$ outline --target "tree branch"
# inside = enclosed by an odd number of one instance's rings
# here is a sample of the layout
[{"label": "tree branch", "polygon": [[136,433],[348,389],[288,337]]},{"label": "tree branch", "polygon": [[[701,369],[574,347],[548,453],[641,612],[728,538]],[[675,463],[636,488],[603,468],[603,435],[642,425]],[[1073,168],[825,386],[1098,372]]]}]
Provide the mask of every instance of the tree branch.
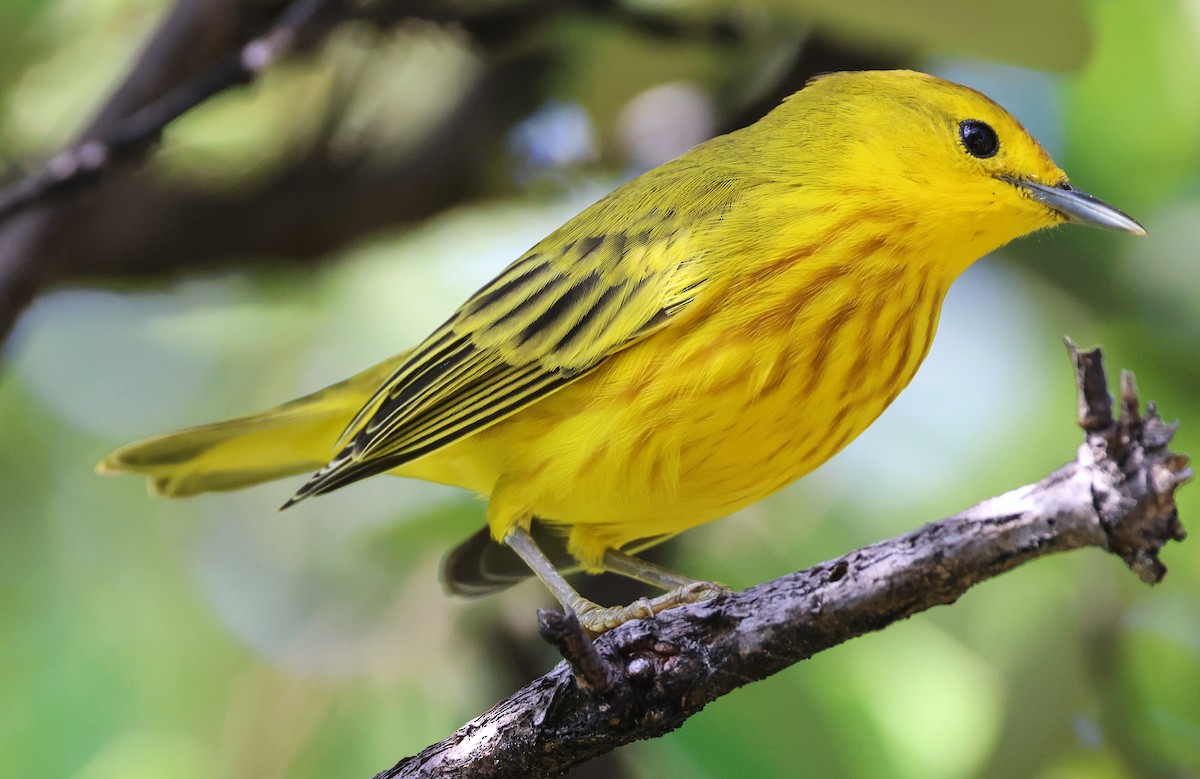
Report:
[{"label": "tree branch", "polygon": [[885,627],[930,607],[953,603],[972,586],[1044,555],[1095,546],[1119,555],[1142,580],[1154,584],[1167,572],[1156,555],[1166,542],[1185,538],[1174,504],[1174,491],[1192,476],[1187,458],[1166,449],[1177,426],[1163,423],[1151,402],[1142,417],[1132,375],[1122,374],[1119,418],[1114,420],[1099,350],[1080,353],[1067,341],[1080,392],[1079,422],[1086,435],[1075,460],[1041,480],[981,503],[958,514],[836,559],[717,600],[664,612],[655,618],[628,623],[588,644],[571,619],[543,613],[543,632],[569,659],[440,742],[378,774],[376,779],[423,777],[536,777],[554,775],[633,740],[656,737],[671,731],[716,698],[845,641]]}]

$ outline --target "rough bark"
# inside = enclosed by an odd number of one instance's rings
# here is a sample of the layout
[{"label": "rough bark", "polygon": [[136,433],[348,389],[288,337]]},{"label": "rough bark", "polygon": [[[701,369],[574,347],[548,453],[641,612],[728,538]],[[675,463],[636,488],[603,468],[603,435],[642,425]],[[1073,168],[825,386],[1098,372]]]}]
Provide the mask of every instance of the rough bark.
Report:
[{"label": "rough bark", "polygon": [[1039,481],[983,502],[960,513],[811,568],[709,602],[663,612],[655,618],[630,622],[590,642],[570,615],[542,612],[542,633],[564,653],[566,661],[441,741],[377,775],[376,779],[420,777],[550,777],[628,742],[665,735],[718,697],[832,647],[938,605],[953,603],[975,584],[1049,554],[1096,546],[1117,555],[1146,583],[1157,583],[1167,571],[1157,556],[1165,542],[1184,539],[1173,492],[1192,475],[1186,458],[1166,448],[1176,428],[1163,422],[1151,402],[1142,416],[1132,375],[1122,374],[1119,414],[1115,419],[1098,350],[1082,353],[1068,345],[1079,383],[1079,422],[1086,436],[1074,460]]}]

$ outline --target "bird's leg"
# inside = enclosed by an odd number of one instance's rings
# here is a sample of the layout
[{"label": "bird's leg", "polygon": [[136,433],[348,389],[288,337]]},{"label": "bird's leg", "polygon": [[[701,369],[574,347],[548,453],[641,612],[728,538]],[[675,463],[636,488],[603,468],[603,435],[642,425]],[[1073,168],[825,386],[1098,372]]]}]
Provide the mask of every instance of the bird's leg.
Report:
[{"label": "bird's leg", "polygon": [[529,532],[522,527],[514,527],[505,538],[505,542],[528,566],[550,591],[564,608],[575,613],[581,626],[592,635],[596,635],[633,619],[652,616],[655,612],[650,601],[642,598],[626,607],[603,607],[581,596],[566,580],[541,550]]},{"label": "bird's leg", "polygon": [[608,549],[602,564],[605,570],[666,590],[665,594],[652,600],[655,613],[674,607],[713,599],[731,591],[729,587],[720,583],[694,579],[662,566],[616,549]]},{"label": "bird's leg", "polygon": [[698,580],[679,573],[673,570],[616,549],[610,549],[605,552],[603,563],[603,569],[668,591],[692,588],[698,585],[705,585],[716,594],[728,592],[729,588],[724,585]]},{"label": "bird's leg", "polygon": [[605,554],[604,567],[609,570],[669,590],[665,594],[652,599],[642,598],[627,606],[603,607],[581,596],[565,579],[545,555],[527,530],[517,526],[506,535],[505,542],[529,567],[551,592],[564,608],[574,611],[582,627],[594,635],[599,634],[634,619],[649,617],[665,609],[713,598],[727,591],[723,586],[707,582],[695,581],[664,568],[623,553],[611,550]]}]

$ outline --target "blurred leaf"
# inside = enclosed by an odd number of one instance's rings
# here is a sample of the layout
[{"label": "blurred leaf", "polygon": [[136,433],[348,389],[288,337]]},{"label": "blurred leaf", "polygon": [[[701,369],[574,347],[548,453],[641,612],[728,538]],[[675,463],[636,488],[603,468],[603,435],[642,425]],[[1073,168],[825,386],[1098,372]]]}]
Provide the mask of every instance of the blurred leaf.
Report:
[{"label": "blurred leaf", "polygon": [[[30,33],[46,42],[36,53],[36,59],[27,63],[9,98],[11,102],[6,108],[5,135],[20,153],[35,156],[64,144],[90,117],[120,75],[131,63],[165,5],[161,0],[101,0],[97,2],[76,2],[72,0],[56,0],[39,5],[40,13]],[[10,30],[0,27],[0,44],[7,47]]]},{"label": "blurred leaf", "polygon": [[215,766],[210,756],[200,744],[178,735],[149,731],[134,731],[126,734],[109,743],[76,775],[76,779],[156,779],[167,776],[177,779],[198,779],[214,776]]},{"label": "blurred leaf", "polygon": [[157,171],[214,186],[236,186],[283,170],[317,146],[317,141],[328,141],[328,153],[347,159],[397,157],[451,109],[478,69],[478,62],[458,37],[439,27],[402,28],[380,35],[350,24],[338,30],[321,50],[309,56],[284,60],[250,87],[228,91],[197,107],[167,129],[163,151],[154,158]]},{"label": "blurred leaf", "polygon": [[1144,0],[1135,4],[1113,0],[1092,0],[1101,41],[1081,78],[1073,81],[1066,95],[1071,165],[1077,181],[1086,176],[1088,188],[1132,211],[1143,211],[1172,197],[1189,184],[1194,186],[1200,155],[1200,50],[1196,45],[1197,29],[1194,7],[1168,0]]},{"label": "blurred leaf", "polygon": [[914,50],[924,53],[935,51],[1003,61],[1027,67],[1061,71],[1077,69],[1085,63],[1092,47],[1089,23],[1080,0],[1014,0],[980,3],[955,0],[764,0],[784,12],[811,11],[816,19],[857,47],[881,46],[893,50]]},{"label": "blurred leaf", "polygon": [[1119,701],[1124,706],[1119,713],[1126,727],[1136,728],[1143,747],[1162,760],[1193,772],[1200,771],[1200,616],[1193,604],[1182,598],[1159,592],[1157,599],[1144,598],[1140,606],[1130,617],[1133,627],[1123,644],[1125,665],[1118,678],[1128,689],[1128,694]]}]

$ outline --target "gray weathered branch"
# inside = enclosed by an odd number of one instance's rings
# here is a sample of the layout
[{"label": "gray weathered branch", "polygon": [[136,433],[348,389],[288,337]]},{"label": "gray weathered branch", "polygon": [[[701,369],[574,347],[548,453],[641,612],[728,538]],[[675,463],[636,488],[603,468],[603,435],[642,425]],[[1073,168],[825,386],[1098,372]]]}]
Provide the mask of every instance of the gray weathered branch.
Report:
[{"label": "gray weathered branch", "polygon": [[1119,417],[1114,420],[1099,350],[1080,353],[1068,342],[1080,392],[1079,422],[1086,435],[1075,460],[1040,480],[903,535],[718,600],[664,612],[653,619],[633,621],[588,643],[571,617],[543,611],[543,631],[566,655],[568,660],[434,745],[379,774],[376,779],[419,777],[538,777],[555,775],[628,742],[665,735],[718,697],[839,644],[937,605],[953,603],[975,584],[1052,553],[1094,546],[1118,554],[1143,581],[1156,584],[1166,572],[1157,555],[1165,542],[1184,539],[1173,492],[1191,476],[1187,458],[1167,450],[1176,426],[1163,423],[1151,402],[1142,416],[1132,375],[1122,374]]}]

